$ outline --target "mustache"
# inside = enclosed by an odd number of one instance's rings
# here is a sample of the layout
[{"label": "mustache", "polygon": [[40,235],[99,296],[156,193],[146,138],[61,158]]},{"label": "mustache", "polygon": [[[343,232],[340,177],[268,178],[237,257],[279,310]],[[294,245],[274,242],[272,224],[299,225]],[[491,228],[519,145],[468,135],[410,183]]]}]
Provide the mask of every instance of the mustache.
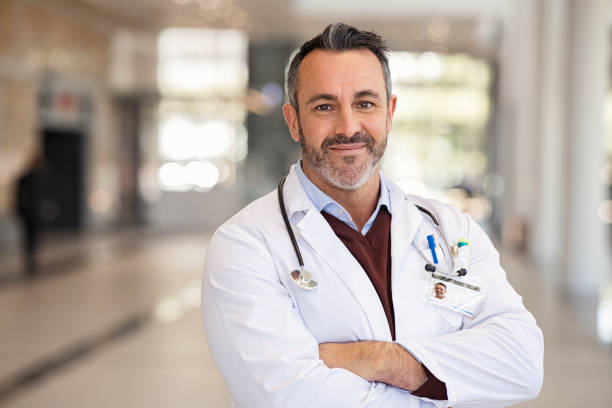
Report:
[{"label": "mustache", "polygon": [[369,150],[372,151],[375,145],[375,141],[371,135],[364,131],[359,131],[361,132],[356,132],[353,136],[349,137],[343,134],[337,134],[328,137],[323,141],[321,145],[321,149],[324,150],[328,148],[333,145],[364,143]]}]

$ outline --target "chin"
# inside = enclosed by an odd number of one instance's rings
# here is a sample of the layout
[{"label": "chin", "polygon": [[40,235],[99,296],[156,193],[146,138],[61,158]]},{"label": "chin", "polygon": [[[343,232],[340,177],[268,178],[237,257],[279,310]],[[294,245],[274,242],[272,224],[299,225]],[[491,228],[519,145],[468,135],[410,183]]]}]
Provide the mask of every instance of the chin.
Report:
[{"label": "chin", "polygon": [[376,165],[370,165],[363,169],[351,169],[341,170],[337,168],[330,168],[322,169],[320,175],[329,183],[338,188],[343,190],[354,191],[364,186],[371,178],[374,174],[376,169]]}]

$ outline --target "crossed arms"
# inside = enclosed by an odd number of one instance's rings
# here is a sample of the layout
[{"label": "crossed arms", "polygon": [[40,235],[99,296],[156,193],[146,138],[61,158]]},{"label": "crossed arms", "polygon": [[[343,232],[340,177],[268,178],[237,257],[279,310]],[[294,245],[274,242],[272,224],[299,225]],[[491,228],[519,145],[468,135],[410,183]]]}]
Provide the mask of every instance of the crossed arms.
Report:
[{"label": "crossed arms", "polygon": [[330,368],[342,368],[352,372],[360,377],[373,382],[380,382],[403,389],[413,391],[421,387],[427,381],[427,376],[423,367],[408,351],[397,343],[374,341],[363,341],[359,342],[337,343],[324,343],[319,345],[319,358]]}]

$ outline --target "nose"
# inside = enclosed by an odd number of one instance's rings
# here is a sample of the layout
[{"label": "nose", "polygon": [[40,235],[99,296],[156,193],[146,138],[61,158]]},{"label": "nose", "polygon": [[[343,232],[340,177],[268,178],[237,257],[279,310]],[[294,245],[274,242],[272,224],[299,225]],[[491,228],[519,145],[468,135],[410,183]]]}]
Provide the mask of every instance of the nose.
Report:
[{"label": "nose", "polygon": [[348,137],[352,137],[353,135],[361,130],[361,125],[356,113],[349,107],[343,107],[339,112],[338,116],[335,130],[337,134],[342,134]]}]

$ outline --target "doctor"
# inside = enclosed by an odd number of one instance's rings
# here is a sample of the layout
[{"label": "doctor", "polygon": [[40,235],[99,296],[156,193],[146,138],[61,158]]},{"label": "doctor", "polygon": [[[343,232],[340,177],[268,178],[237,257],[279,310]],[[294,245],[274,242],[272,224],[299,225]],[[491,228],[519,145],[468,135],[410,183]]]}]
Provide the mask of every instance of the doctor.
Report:
[{"label": "doctor", "polygon": [[[202,307],[205,328],[211,352],[231,392],[234,406],[241,407],[489,407],[506,406],[536,397],[542,384],[543,338],[535,321],[506,279],[497,252],[476,222],[448,205],[406,194],[380,173],[380,166],[398,97],[392,96],[386,46],[380,36],[337,22],[303,45],[289,65],[286,82],[290,104],[283,105],[283,113],[293,139],[302,145],[302,159],[291,168],[281,192],[289,225],[307,272],[303,272],[283,217],[277,190],[245,207],[216,231],[206,253]],[[453,273],[454,259],[465,259],[469,248],[467,275]],[[434,285],[443,280],[448,288],[447,299],[435,301]]]}]

